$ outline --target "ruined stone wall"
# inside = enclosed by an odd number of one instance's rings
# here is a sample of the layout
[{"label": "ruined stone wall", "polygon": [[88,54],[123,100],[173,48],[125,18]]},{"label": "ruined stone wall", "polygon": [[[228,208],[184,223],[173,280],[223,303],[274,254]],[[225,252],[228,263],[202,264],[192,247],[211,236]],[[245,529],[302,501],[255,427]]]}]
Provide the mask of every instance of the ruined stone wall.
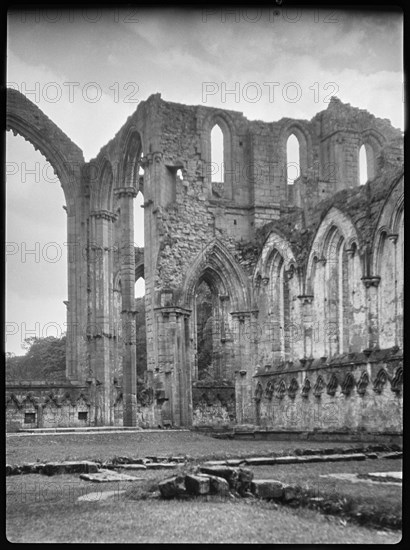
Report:
[{"label": "ruined stone wall", "polygon": [[[320,369],[341,363],[344,355],[402,347],[403,190],[401,133],[386,121],[332,98],[327,109],[310,120],[281,119],[277,122],[248,121],[241,113],[201,106],[188,106],[164,101],[158,93],[139,104],[138,108],[96,158],[85,165],[78,150],[37,110],[33,119],[30,102],[11,92],[8,127],[33,140],[55,164],[67,196],[69,237],[87,253],[70,264],[68,319],[79,323],[80,331],[69,340],[67,378],[89,388],[91,422],[98,424],[152,425],[189,425],[232,421],[233,400],[204,398],[213,388],[198,397],[195,382],[196,288],[204,280],[213,292],[213,315],[217,323],[218,374],[235,390],[235,422],[260,422],[269,415],[258,403],[260,369],[288,368],[293,363],[301,374],[307,361],[322,361]],[[134,198],[140,190],[144,194],[144,260],[147,367],[145,378],[148,393],[137,395],[137,340],[134,286],[139,268],[134,248]],[[217,123],[224,137],[224,182],[213,182],[210,134]],[[294,185],[287,185],[286,145],[289,136],[295,133],[300,145],[300,176]],[[342,395],[340,425],[370,427],[356,415],[360,400]],[[358,187],[358,161],[360,145],[367,147],[370,183]],[[69,174],[63,169],[65,156],[72,163],[72,154],[80,163],[80,169]],[[380,412],[380,430],[399,426],[395,411],[388,423]],[[29,115],[27,125],[18,115],[18,101]],[[345,418],[353,406],[355,420]],[[386,410],[377,402],[372,410]],[[360,372],[352,369],[356,384]],[[296,383],[302,385],[302,373]]]}]

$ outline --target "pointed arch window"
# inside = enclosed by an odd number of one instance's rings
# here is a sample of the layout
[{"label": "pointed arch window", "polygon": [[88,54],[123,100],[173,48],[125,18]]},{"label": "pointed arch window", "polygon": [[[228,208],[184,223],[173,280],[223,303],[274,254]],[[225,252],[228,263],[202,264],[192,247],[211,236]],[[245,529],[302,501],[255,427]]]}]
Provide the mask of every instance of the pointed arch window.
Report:
[{"label": "pointed arch window", "polygon": [[211,130],[211,174],[212,182],[224,183],[225,178],[224,151],[224,136],[221,127],[216,123]]}]

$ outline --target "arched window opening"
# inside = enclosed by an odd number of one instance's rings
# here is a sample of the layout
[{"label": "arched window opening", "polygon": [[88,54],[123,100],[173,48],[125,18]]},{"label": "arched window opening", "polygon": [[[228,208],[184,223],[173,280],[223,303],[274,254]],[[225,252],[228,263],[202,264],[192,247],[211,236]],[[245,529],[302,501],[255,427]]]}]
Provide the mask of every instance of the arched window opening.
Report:
[{"label": "arched window opening", "polygon": [[[144,202],[144,198],[142,193],[140,190],[134,200],[134,246],[137,248],[144,248],[144,207],[143,209]],[[145,294],[145,279],[141,276],[137,278],[135,285],[135,292],[134,296],[137,300],[137,298],[142,298]]]},{"label": "arched window opening", "polygon": [[223,133],[219,125],[215,124],[211,132],[211,181],[217,183],[223,183],[225,178],[224,177],[224,138]]},{"label": "arched window opening", "polygon": [[325,252],[326,263],[325,308],[327,335],[327,342],[328,348],[327,353],[331,356],[342,353],[348,350],[349,344],[350,307],[349,295],[350,289],[348,257],[345,240],[343,236],[337,228],[333,227],[329,232]]},{"label": "arched window opening", "polygon": [[214,337],[213,330],[214,321],[213,312],[213,296],[210,286],[203,280],[198,286],[195,298],[196,306],[196,373],[194,373],[194,379],[200,380],[204,380],[208,378],[215,378],[214,349],[213,341]]},{"label": "arched window opening", "polygon": [[139,299],[144,297],[145,295],[145,279],[142,277],[140,277],[135,283],[135,299]]},{"label": "arched window opening", "polygon": [[138,176],[137,189],[139,189],[139,191],[143,191],[144,187],[144,181],[145,171],[143,167],[142,166],[143,153],[141,153],[141,158],[139,163],[138,164]]},{"label": "arched window opening", "polygon": [[142,192],[138,192],[137,196],[134,201],[134,246],[139,247],[144,247],[144,207],[143,209],[144,202],[144,198]]},{"label": "arched window opening", "polygon": [[141,162],[144,156],[143,152],[141,152],[141,159],[138,166],[139,166],[138,170],[138,174],[143,176],[145,171],[144,170],[144,169],[141,164],[142,164]]},{"label": "arched window opening", "polygon": [[295,181],[299,178],[301,174],[300,163],[300,144],[298,139],[295,134],[291,134],[287,140],[286,151],[286,180],[288,185],[293,185]]},{"label": "arched window opening", "polygon": [[25,339],[31,337],[50,337],[61,338],[66,331],[68,290],[67,279],[67,213],[66,201],[59,180],[52,167],[45,157],[20,135],[14,136],[8,133],[6,143],[7,166],[6,171],[6,208],[7,212],[6,233],[6,322],[17,328],[14,335],[7,334],[6,350],[19,356],[25,353]]},{"label": "arched window opening", "polygon": [[147,368],[147,358],[146,335],[145,299],[145,282],[144,277],[140,276],[135,283],[135,309],[136,339],[136,349],[137,377],[144,378]]},{"label": "arched window opening", "polygon": [[369,143],[365,143],[360,147],[359,154],[359,160],[358,175],[359,185],[364,185],[367,181],[372,180],[375,176],[375,156],[373,148]]},{"label": "arched window opening", "polygon": [[360,146],[359,157],[359,185],[364,185],[368,180],[368,166],[367,155],[365,145]]},{"label": "arched window opening", "polygon": [[289,290],[288,279],[292,277],[291,272],[286,272],[284,262],[282,257],[277,251],[273,253],[271,262],[270,275],[269,310],[271,321],[272,349],[274,362],[282,362],[289,359],[291,337],[289,333],[290,322],[289,297]]}]

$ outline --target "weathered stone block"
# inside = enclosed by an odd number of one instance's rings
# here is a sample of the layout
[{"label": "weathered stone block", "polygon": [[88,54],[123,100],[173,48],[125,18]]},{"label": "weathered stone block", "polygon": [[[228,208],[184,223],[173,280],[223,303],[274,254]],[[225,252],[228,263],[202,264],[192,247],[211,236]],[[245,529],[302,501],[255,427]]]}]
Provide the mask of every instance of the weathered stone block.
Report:
[{"label": "weathered stone block", "polygon": [[206,467],[202,466],[200,469],[201,472],[206,474],[224,478],[229,484],[230,488],[236,488],[237,483],[238,479],[238,470],[232,467],[225,466],[217,467]]},{"label": "weathered stone block", "polygon": [[15,475],[19,475],[22,473],[20,467],[19,467],[15,465],[6,465],[6,476]]},{"label": "weathered stone block", "polygon": [[284,485],[283,488],[283,494],[282,499],[284,502],[288,502],[293,500],[297,498],[298,494],[297,488],[295,486],[289,485]]},{"label": "weathered stone block", "polygon": [[[206,477],[208,477],[210,482],[210,494],[217,494],[223,496],[228,496],[230,492],[229,484],[225,478],[210,475]],[[204,476],[207,474],[199,474]]]},{"label": "weathered stone block", "polygon": [[146,463],[146,465],[145,465],[147,469],[174,469],[178,467],[179,465],[180,464],[172,463],[165,463],[159,462],[157,463]]},{"label": "weathered stone block", "polygon": [[41,472],[42,474],[50,476],[57,475],[67,474],[84,473],[98,473],[98,464],[88,461],[75,462],[73,461],[71,462],[51,463],[47,463],[42,467]]},{"label": "weathered stone block", "polygon": [[36,474],[41,473],[43,468],[44,468],[45,464],[35,462],[37,463],[26,463],[21,466],[21,473],[26,474]]},{"label": "weathered stone block", "polygon": [[397,459],[402,458],[403,454],[402,452],[395,452],[386,454],[380,456],[381,459]]},{"label": "weathered stone block", "polygon": [[176,476],[171,478],[161,481],[158,486],[160,493],[163,498],[172,498],[177,497],[181,495],[186,495],[185,476]]},{"label": "weathered stone block", "polygon": [[251,490],[251,483],[253,479],[254,475],[252,471],[248,469],[240,468],[238,474],[237,490],[242,496],[246,493],[250,492]]},{"label": "weathered stone block", "polygon": [[[277,459],[274,457],[258,457],[254,458],[247,458],[246,460],[246,464],[254,466],[263,465],[271,465],[276,463]],[[291,458],[295,458],[297,457],[293,457]]]},{"label": "weathered stone block", "polygon": [[144,478],[135,477],[120,473],[110,470],[100,470],[96,473],[85,473],[80,475],[80,479],[88,481],[100,483],[103,482],[117,482],[122,481],[133,482],[142,480]]},{"label": "weathered stone block", "polygon": [[199,475],[189,474],[185,476],[185,483],[186,489],[189,494],[195,495],[199,495],[208,494],[210,491],[210,481],[209,477]]},{"label": "weathered stone block", "polygon": [[281,499],[283,495],[284,489],[284,485],[280,481],[274,480],[253,480],[251,485],[252,493],[256,496],[260,498],[267,499]]},{"label": "weathered stone block", "polygon": [[147,468],[147,466],[142,464],[124,464],[122,465],[116,465],[115,467],[116,469],[131,470],[146,470]]}]

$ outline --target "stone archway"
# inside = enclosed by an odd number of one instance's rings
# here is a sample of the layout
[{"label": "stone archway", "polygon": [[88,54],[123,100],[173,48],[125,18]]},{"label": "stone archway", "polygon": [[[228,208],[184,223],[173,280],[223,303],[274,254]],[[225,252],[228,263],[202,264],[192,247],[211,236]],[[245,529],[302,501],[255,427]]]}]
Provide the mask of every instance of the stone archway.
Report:
[{"label": "stone archway", "polygon": [[81,189],[82,175],[85,164],[83,153],[79,147],[74,143],[34,104],[18,91],[13,89],[7,89],[7,100],[6,129],[20,135],[45,157],[54,170],[61,184],[65,196],[67,213],[67,253],[69,261],[67,300],[67,325],[66,374],[69,379],[81,381],[84,377],[84,362],[86,343],[84,339],[82,330],[87,326],[87,289],[83,282],[83,274],[86,270],[86,258],[83,252],[87,247],[87,235],[82,226],[82,193]]},{"label": "stone archway", "polygon": [[[251,386],[252,364],[252,346],[250,326],[252,322],[251,300],[247,281],[242,269],[223,245],[216,240],[209,244],[193,263],[186,276],[181,301],[185,312],[183,329],[185,346],[182,350],[184,357],[184,372],[180,374],[179,385],[174,389],[179,395],[184,417],[191,423],[213,425],[226,424],[242,417],[242,409],[243,387],[238,400],[236,379],[242,376],[242,383],[248,377],[247,383]],[[203,284],[209,289],[212,317],[209,336],[212,340],[211,366],[203,380],[198,369],[197,355],[198,345],[198,291]],[[208,408],[204,408],[204,394]],[[200,402],[202,410],[198,412]]]}]

